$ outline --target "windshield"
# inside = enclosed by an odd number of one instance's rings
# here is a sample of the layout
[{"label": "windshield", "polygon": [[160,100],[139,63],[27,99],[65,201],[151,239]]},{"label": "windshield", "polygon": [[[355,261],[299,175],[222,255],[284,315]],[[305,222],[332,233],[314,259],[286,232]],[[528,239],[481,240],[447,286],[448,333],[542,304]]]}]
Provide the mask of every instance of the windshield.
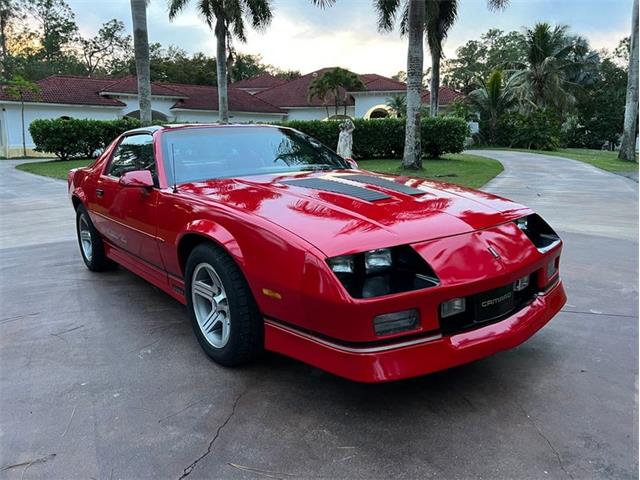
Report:
[{"label": "windshield", "polygon": [[[263,127],[204,127],[202,128],[189,128],[165,132],[162,137],[166,172],[169,183],[174,183],[173,174],[175,170],[176,183],[186,183],[218,178],[250,175],[350,168],[346,161],[316,140],[298,131],[283,128]],[[172,158],[175,165],[171,166]]]}]

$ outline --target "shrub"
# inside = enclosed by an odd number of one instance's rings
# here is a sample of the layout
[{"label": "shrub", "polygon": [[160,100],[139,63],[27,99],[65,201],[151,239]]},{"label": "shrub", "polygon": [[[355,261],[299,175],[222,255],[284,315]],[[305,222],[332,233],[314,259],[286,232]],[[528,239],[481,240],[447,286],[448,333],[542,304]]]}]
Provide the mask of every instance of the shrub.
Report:
[{"label": "shrub", "polygon": [[32,122],[29,127],[30,134],[36,146],[35,151],[53,153],[62,160],[76,157],[93,157],[97,151],[104,149],[118,136],[124,132],[140,125],[138,120],[129,118],[105,121],[86,119],[39,119]]},{"label": "shrub", "polygon": [[538,109],[526,115],[516,112],[511,112],[502,116],[498,123],[497,145],[518,148],[536,149],[543,150],[556,150],[560,145],[560,133],[561,127],[559,119],[555,113],[546,109]]},{"label": "shrub", "polygon": [[[355,159],[395,158],[402,158],[404,147],[405,119],[386,118],[369,120],[361,119],[353,120],[356,129],[353,134],[353,151]],[[467,124],[463,119],[454,117],[437,117],[422,119],[421,134],[423,152],[430,157],[437,157],[445,153],[457,153],[462,151],[469,132]],[[281,124],[296,129],[314,137],[334,150],[338,142],[339,130],[339,121],[289,121]]]}]

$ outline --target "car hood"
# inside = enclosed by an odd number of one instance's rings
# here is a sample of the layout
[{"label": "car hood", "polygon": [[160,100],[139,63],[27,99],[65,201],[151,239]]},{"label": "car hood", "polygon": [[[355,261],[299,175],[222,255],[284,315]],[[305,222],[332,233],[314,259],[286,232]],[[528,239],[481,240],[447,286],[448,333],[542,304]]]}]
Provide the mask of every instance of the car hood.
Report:
[{"label": "car hood", "polygon": [[209,202],[215,202],[259,216],[284,228],[315,246],[328,256],[333,256],[457,235],[491,227],[515,219],[530,212],[525,207],[505,199],[454,185],[401,176],[386,175],[360,170],[300,173],[283,175],[264,175],[214,180],[182,185],[181,192],[198,196]]}]

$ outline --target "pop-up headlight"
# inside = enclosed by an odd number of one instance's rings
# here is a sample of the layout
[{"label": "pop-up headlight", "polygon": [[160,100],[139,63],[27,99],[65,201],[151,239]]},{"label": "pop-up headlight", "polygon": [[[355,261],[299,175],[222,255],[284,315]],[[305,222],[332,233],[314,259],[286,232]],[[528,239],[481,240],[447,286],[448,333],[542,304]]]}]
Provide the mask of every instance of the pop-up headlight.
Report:
[{"label": "pop-up headlight", "polygon": [[339,274],[354,274],[354,257],[350,255],[346,255],[328,259],[327,261],[330,267],[334,273]]},{"label": "pop-up headlight", "polygon": [[364,253],[365,269],[367,274],[376,272],[380,272],[392,268],[392,253],[390,249],[384,248],[386,249],[380,249],[369,251]]}]

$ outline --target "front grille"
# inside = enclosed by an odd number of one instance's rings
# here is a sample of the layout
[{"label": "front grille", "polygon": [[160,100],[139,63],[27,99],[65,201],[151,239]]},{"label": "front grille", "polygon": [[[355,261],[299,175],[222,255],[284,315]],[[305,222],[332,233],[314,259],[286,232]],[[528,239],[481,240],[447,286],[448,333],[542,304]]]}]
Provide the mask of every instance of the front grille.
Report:
[{"label": "front grille", "polygon": [[532,273],[528,288],[518,292],[514,290],[514,284],[510,283],[499,288],[490,290],[466,297],[466,308],[464,312],[445,318],[440,318],[440,328],[443,335],[450,335],[482,327],[492,323],[498,322],[516,313],[530,303],[535,298],[537,291],[537,275]]}]

